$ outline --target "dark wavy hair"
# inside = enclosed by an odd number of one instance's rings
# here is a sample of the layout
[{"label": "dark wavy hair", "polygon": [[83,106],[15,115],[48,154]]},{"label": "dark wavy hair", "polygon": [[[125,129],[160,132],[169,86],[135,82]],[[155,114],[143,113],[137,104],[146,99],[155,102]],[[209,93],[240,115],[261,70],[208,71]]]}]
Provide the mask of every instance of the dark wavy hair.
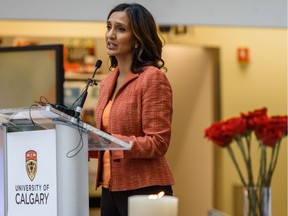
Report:
[{"label": "dark wavy hair", "polygon": [[[151,13],[143,6],[139,4],[135,3],[127,4],[129,3],[122,3],[113,8],[108,15],[107,20],[108,20],[113,12],[121,11],[125,11],[129,18],[132,32],[138,44],[137,49],[135,46],[131,67],[131,72],[136,73],[142,72],[145,66],[154,66],[159,69],[164,68],[162,69],[167,70],[164,66],[165,63],[161,56],[163,44],[161,39],[158,33],[158,30],[154,19]],[[115,56],[110,56],[111,65],[109,69],[115,68],[118,64],[117,60]]]}]

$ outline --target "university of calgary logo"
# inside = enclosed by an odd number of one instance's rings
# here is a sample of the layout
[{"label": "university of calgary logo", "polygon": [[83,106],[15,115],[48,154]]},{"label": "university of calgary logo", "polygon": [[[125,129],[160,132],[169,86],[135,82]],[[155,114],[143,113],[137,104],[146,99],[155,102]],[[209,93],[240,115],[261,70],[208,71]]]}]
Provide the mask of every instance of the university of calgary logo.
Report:
[{"label": "university of calgary logo", "polygon": [[37,152],[33,150],[30,150],[26,152],[26,171],[30,180],[33,181],[36,175],[37,169]]}]

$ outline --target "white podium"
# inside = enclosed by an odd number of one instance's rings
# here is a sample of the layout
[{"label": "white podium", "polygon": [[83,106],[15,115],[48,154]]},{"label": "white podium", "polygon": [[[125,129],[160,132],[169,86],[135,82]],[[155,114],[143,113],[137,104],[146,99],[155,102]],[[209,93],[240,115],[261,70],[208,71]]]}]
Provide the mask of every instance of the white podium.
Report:
[{"label": "white podium", "polygon": [[48,105],[28,108],[4,109],[0,109],[0,216],[40,216],[89,216],[88,166],[88,150],[129,150],[131,147],[131,143],[120,140],[110,135],[60,111]]}]

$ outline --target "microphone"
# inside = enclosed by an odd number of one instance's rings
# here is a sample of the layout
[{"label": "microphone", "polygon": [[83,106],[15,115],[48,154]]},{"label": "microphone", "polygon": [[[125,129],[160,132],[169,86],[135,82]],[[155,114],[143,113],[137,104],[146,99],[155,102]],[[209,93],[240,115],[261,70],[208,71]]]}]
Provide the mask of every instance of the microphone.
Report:
[{"label": "microphone", "polygon": [[76,107],[74,117],[78,119],[80,115],[86,99],[88,94],[88,90],[89,86],[93,86],[95,83],[93,79],[96,74],[97,70],[101,67],[102,63],[102,61],[101,60],[97,60],[95,65],[95,69],[93,74],[92,77],[87,80],[85,89],[84,90],[82,94],[81,95],[80,101],[78,106]]},{"label": "microphone", "polygon": [[102,61],[101,60],[97,60],[95,65],[95,69],[92,77],[91,76],[92,80],[96,74],[96,71],[101,67],[102,63]]}]

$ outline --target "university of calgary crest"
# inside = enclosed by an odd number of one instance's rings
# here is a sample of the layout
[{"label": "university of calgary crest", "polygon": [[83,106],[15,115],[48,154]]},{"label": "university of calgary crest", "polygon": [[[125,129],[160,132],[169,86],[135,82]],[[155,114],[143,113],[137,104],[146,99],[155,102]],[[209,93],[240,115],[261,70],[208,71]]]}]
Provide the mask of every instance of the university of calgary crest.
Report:
[{"label": "university of calgary crest", "polygon": [[30,150],[26,152],[26,171],[30,180],[33,181],[36,175],[37,169],[37,152],[33,150]]}]

